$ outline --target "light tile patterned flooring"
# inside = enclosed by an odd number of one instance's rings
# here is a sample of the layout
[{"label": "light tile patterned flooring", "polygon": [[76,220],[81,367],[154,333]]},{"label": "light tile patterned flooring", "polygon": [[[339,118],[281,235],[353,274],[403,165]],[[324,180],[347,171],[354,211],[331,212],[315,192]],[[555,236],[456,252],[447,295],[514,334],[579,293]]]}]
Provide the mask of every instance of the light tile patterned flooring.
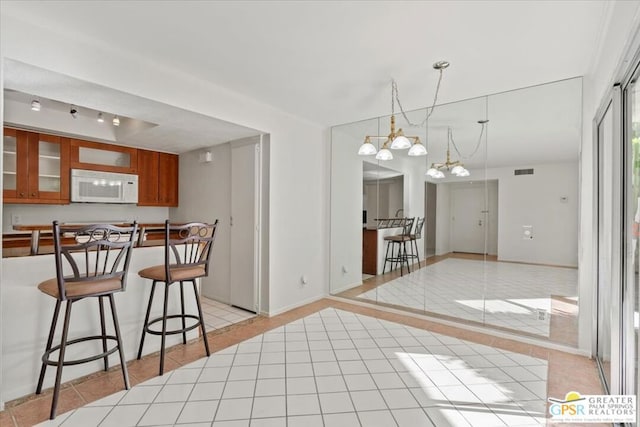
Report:
[{"label": "light tile patterned flooring", "polygon": [[577,297],[577,269],[534,265],[449,258],[424,267],[361,294],[360,298],[446,315],[549,337],[551,306],[551,295],[570,297]]},{"label": "light tile patterned flooring", "polygon": [[206,297],[201,297],[201,299],[203,314],[207,331],[223,328],[238,322],[243,321],[256,316],[256,314],[251,312],[222,303]]},{"label": "light tile patterned flooring", "polygon": [[545,425],[548,360],[505,350],[374,317],[329,307],[229,347],[175,370],[62,415],[40,425],[95,426],[201,425],[206,426],[413,426],[510,426]]}]

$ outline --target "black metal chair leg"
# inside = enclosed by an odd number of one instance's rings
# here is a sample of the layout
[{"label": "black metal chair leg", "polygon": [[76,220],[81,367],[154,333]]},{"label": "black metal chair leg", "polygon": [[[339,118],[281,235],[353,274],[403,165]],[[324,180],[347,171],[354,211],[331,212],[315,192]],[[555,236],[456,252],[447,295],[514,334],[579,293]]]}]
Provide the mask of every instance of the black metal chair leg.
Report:
[{"label": "black metal chair leg", "polygon": [[50,417],[52,420],[55,418],[59,394],[61,382],[63,365],[66,346],[67,342],[67,338],[72,305],[74,303],[70,300],[68,300],[65,312],[65,317],[64,322],[59,353],[59,357],[57,366],[55,383],[54,388]]},{"label": "black metal chair leg", "polygon": [[419,251],[417,243],[417,239],[413,239],[413,243],[415,247],[415,253],[418,264],[418,268],[421,268],[419,253]]},{"label": "black metal chair leg", "polygon": [[404,257],[403,259],[407,266],[408,273],[411,273],[410,263],[409,262],[409,258],[406,246],[406,241],[404,242],[403,243]]},{"label": "black metal chair leg", "polygon": [[202,309],[197,287],[195,280],[192,280],[199,315],[200,324],[206,352],[207,356],[210,356],[210,352],[208,343]]},{"label": "black metal chair leg", "polygon": [[[387,245],[385,255],[385,261],[383,267],[383,275],[386,271],[386,267],[388,258],[389,249],[390,245],[390,242],[387,242]],[[393,265],[391,261],[390,260],[390,264]],[[393,255],[393,250],[392,253]]]},{"label": "black metal chair leg", "polygon": [[161,345],[160,363],[159,376],[163,375],[164,367],[165,345],[166,334],[167,326],[167,312],[168,308],[169,288],[170,284],[165,282],[165,288],[163,310],[162,324]]},{"label": "black metal chair leg", "polygon": [[143,325],[142,332],[137,359],[140,360],[142,355],[143,346],[146,332],[146,328],[148,327],[148,324],[151,308],[157,281],[154,280],[153,282],[149,300]]},{"label": "black metal chair leg", "polygon": [[186,330],[185,332],[186,326],[185,309],[184,296],[183,281],[180,281],[180,291],[181,305],[182,323],[182,327],[183,331],[182,334],[183,340],[183,344],[186,344],[187,340],[186,337]]},{"label": "black metal chair leg", "polygon": [[[61,301],[56,299],[56,304],[48,338],[45,353],[46,354],[48,353],[52,346],[55,330],[57,323],[58,318],[61,305]],[[36,394],[40,394],[42,390],[43,383],[46,371],[47,365],[44,361],[44,356],[43,361],[41,369],[38,383],[36,391]]]},{"label": "black metal chair leg", "polygon": [[117,314],[115,304],[114,298],[113,294],[109,294],[109,299],[115,331],[119,353],[125,388],[127,391],[130,387],[126,361],[122,344],[121,336]]},{"label": "black metal chair leg", "polygon": [[[107,354],[106,326],[104,312],[103,296],[98,297],[100,317],[103,352]],[[108,355],[105,355],[104,360],[104,371],[108,371],[109,367],[108,359]]]}]

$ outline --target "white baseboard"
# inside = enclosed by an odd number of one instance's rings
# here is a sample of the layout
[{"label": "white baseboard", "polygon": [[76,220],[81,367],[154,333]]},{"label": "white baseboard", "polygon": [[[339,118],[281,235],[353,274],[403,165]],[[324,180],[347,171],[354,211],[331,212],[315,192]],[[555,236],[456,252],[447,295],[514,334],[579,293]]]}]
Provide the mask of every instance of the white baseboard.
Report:
[{"label": "white baseboard", "polygon": [[339,293],[353,288],[359,286],[363,285],[362,284],[362,280],[361,282],[349,284],[337,289],[332,289],[331,292],[333,294]]}]

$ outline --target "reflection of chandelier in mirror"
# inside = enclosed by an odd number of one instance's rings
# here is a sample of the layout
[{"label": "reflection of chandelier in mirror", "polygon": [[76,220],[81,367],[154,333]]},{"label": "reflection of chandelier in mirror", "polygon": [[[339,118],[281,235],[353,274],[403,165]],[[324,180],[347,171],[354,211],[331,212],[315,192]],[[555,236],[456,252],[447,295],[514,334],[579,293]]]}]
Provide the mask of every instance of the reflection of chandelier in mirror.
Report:
[{"label": "reflection of chandelier in mirror", "polygon": [[[459,177],[465,177],[470,175],[470,172],[465,168],[463,163],[459,160],[451,161],[450,152],[450,143],[452,143],[457,153],[461,158],[463,157],[457,147],[454,140],[451,128],[448,128],[447,139],[446,161],[442,163],[432,163],[431,167],[427,170],[426,175],[436,179],[440,179],[446,177],[442,171],[446,169],[450,171],[452,175]],[[474,156],[480,146],[485,127],[489,120],[479,120],[478,123],[481,124],[481,129],[477,145],[471,155],[466,158],[470,158]]]},{"label": "reflection of chandelier in mirror", "polygon": [[[409,124],[411,124],[402,108],[399,99],[396,82],[392,80],[392,98],[391,107],[390,130],[389,135],[383,136],[376,135],[372,136],[366,136],[364,142],[361,146],[358,152],[359,155],[372,155],[376,154],[376,159],[381,160],[390,160],[394,158],[389,148],[394,150],[405,149],[409,148],[408,156],[423,156],[427,154],[425,146],[420,142],[420,138],[416,136],[405,136],[402,129],[395,130],[395,101],[397,101],[403,115]],[[448,61],[439,61],[432,66],[440,72],[433,103],[430,111],[421,125],[424,125],[433,111],[435,106],[442,77],[443,70],[449,66]],[[379,152],[371,140],[371,139],[386,139]]]}]

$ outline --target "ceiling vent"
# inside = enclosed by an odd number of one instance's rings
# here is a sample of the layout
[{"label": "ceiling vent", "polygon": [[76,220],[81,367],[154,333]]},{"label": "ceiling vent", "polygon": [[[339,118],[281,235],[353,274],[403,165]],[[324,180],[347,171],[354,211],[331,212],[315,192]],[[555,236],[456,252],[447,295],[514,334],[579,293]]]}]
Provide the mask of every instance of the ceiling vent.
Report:
[{"label": "ceiling vent", "polygon": [[514,170],[514,175],[533,175],[534,173],[534,169],[532,168],[528,169],[518,169]]}]

